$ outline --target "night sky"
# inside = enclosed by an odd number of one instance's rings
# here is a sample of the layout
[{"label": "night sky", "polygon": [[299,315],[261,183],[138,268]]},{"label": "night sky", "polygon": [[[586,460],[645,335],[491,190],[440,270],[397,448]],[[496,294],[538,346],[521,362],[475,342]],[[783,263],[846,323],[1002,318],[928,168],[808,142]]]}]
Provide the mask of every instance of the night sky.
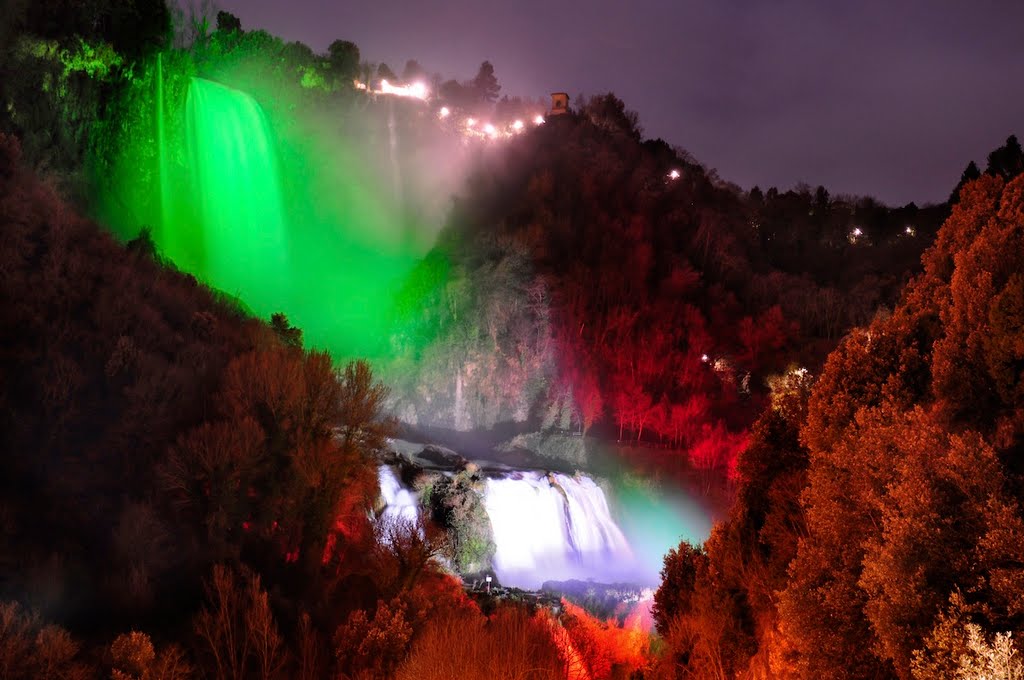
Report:
[{"label": "night sky", "polygon": [[985,156],[1014,132],[1024,138],[1024,7],[1022,0],[859,0],[855,2],[719,0],[597,0],[581,1],[535,0],[417,2],[386,0],[219,0],[218,5],[240,17],[246,29],[263,28],[288,40],[301,40],[320,52],[337,38],[355,41],[367,61],[385,61],[399,74],[407,58],[415,58],[429,71],[464,80],[473,76],[481,60],[492,61],[505,95],[541,96],[555,90],[591,94],[612,90],[639,113],[646,137],[661,137],[692,152],[697,159],[744,188],[823,183],[833,194],[867,194],[892,204],[945,200],[969,159],[984,165]]}]

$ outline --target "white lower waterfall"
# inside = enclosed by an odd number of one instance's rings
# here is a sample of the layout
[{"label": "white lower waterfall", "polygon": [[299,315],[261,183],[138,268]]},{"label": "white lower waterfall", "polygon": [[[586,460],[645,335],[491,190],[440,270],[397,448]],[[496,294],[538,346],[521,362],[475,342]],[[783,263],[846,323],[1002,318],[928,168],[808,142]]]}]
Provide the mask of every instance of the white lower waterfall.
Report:
[{"label": "white lower waterfall", "polygon": [[501,583],[536,589],[546,580],[592,579],[604,582],[631,578],[637,568],[633,552],[625,536],[613,518],[603,491],[590,477],[531,471],[514,473],[506,477],[487,479],[484,503],[490,519],[497,548],[493,565]]}]

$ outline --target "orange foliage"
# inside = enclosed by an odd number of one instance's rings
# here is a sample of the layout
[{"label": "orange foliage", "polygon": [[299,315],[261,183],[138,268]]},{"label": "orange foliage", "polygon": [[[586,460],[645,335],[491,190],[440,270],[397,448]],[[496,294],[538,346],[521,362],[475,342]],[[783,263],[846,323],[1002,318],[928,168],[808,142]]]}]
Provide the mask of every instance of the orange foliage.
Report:
[{"label": "orange foliage", "polygon": [[547,612],[539,611],[531,615],[526,609],[517,606],[503,605],[488,620],[478,613],[442,614],[431,617],[414,643],[408,659],[397,671],[398,680],[449,680],[454,677],[463,680],[489,680],[493,678],[535,678],[539,680],[585,680],[586,676],[573,673],[553,632],[559,630]]},{"label": "orange foliage", "polygon": [[626,626],[619,626],[613,618],[602,622],[593,617],[582,608],[562,598],[563,613],[562,621],[574,649],[581,656],[589,676],[594,680],[601,680],[612,677],[613,671],[624,671],[628,673],[642,669],[647,663],[651,639],[649,634],[639,626],[640,616],[628,621]]}]

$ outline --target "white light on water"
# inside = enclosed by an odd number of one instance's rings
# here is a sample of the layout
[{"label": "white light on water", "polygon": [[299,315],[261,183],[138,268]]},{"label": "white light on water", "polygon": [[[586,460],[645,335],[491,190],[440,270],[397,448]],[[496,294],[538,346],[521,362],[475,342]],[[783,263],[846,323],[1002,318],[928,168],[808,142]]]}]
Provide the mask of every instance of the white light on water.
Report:
[{"label": "white light on water", "polygon": [[637,573],[637,565],[630,545],[612,516],[602,489],[589,478],[537,472],[520,472],[501,479],[487,479],[484,502],[491,523],[496,547],[494,567],[502,583],[532,588],[539,587],[544,581],[593,578],[607,582],[630,578]]},{"label": "white light on water", "polygon": [[418,517],[417,500],[415,496],[406,489],[402,487],[398,479],[390,468],[386,466],[379,466],[378,471],[378,478],[382,496],[386,504],[382,514],[387,517],[409,521],[415,523]]}]

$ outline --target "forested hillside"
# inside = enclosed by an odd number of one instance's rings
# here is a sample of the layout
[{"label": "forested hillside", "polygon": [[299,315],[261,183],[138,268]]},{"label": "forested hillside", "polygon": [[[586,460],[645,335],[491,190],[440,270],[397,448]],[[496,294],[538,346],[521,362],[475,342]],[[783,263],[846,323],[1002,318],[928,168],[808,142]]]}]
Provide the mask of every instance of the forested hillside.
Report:
[{"label": "forested hillside", "polygon": [[705,466],[726,469],[743,443],[745,431],[765,402],[767,378],[792,366],[816,367],[847,330],[891,306],[947,211],[946,206],[886,208],[868,199],[831,198],[825,188],[742,192],[660,140],[642,141],[635,116],[610,94],[590,99],[576,114],[555,117],[495,155],[471,179],[437,245],[409,280],[398,305],[400,361],[387,374],[397,393],[399,416],[408,421],[465,429],[518,421],[542,428],[591,430],[595,425],[603,436],[665,444],[690,450]]},{"label": "forested hillside", "polygon": [[[579,98],[566,114],[533,117],[538,101],[505,95],[490,61],[461,83],[408,61],[401,77],[339,38],[323,53],[243,26],[234,15],[168,7],[162,0],[12,1],[0,27],[0,678],[519,678],[1024,678],[1017,639],[1024,633],[1024,152],[1015,137],[966,170],[944,205],[883,206],[869,197],[833,195],[824,187],[740,188],[677,147],[644,137],[637,115],[612,93]],[[415,524],[383,519],[379,462],[398,458],[388,445],[397,422],[477,434],[520,433],[505,449],[551,436],[580,445],[559,466],[585,469],[593,440],[633,442],[724,482],[732,507],[702,545],[681,544],[667,555],[653,613],[659,639],[640,629],[640,616],[599,622],[575,605],[513,592],[512,603],[460,583],[458,571],[490,576],[492,539],[485,503],[486,474],[465,458],[433,450],[459,471],[396,465],[421,517]],[[315,327],[297,323],[291,308],[255,319],[245,291],[226,296],[201,276],[213,242],[191,221],[199,198],[249,208],[220,184],[192,185],[197,140],[188,146],[187,93],[196,81],[245,105],[269,140],[260,160],[289,203],[280,241],[305,253],[289,262],[291,297]],[[245,223],[215,244],[230,264],[256,227]],[[547,470],[530,470],[530,481],[558,503],[569,498]],[[373,350],[372,360],[306,349],[314,331],[321,346]],[[412,265],[409,244],[440,229],[435,244]],[[178,237],[196,247],[174,262],[165,245]],[[652,515],[683,531],[671,508],[650,503]],[[345,314],[369,308],[376,325],[361,326]],[[391,154],[402,134],[415,163]],[[440,191],[469,167],[453,198]],[[429,80],[432,96],[405,96]],[[443,224],[418,224],[444,207]]]},{"label": "forested hillside", "polygon": [[712,677],[748,673],[761,677],[1009,678],[1022,671],[1011,642],[1021,631],[1024,578],[1024,489],[1021,485],[1021,381],[1024,290],[1021,280],[1024,213],[1024,177],[1005,179],[997,169],[960,188],[958,204],[923,259],[924,271],[908,286],[895,310],[850,333],[829,357],[819,377],[795,373],[773,384],[770,404],[753,429],[752,440],[739,461],[740,488],[735,509],[703,546],[682,545],[668,556],[655,616],[673,651],[673,672],[680,677]]}]

